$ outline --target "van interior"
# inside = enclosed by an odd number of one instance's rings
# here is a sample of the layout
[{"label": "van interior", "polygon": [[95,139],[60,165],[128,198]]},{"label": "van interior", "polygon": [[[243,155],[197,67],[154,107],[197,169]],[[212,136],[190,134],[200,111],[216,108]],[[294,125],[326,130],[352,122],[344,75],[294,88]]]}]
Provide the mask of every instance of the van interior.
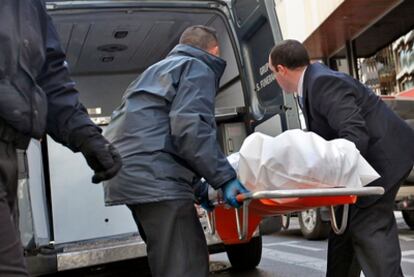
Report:
[{"label": "van interior", "polygon": [[125,9],[77,11],[53,13],[53,19],[67,55],[67,60],[72,74],[77,84],[82,103],[89,109],[92,117],[110,116],[111,113],[120,102],[122,94],[129,84],[133,80],[149,66],[164,58],[177,43],[181,34],[188,26],[201,24],[213,27],[217,30],[222,56],[227,62],[227,67],[221,81],[221,88],[217,98],[218,108],[225,107],[244,106],[244,100],[241,87],[239,73],[233,47],[224,21],[217,13],[200,10],[178,11],[146,10],[129,8]]},{"label": "van interior", "polygon": [[[64,50],[67,54],[67,60],[70,71],[80,93],[80,100],[87,108],[92,119],[104,129],[110,118],[111,113],[121,102],[122,95],[129,84],[151,65],[164,58],[177,43],[182,32],[188,26],[201,24],[216,28],[219,40],[222,58],[226,60],[227,66],[220,84],[220,90],[216,97],[216,114],[226,122],[233,122],[230,131],[236,134],[237,138],[232,140],[231,151],[237,151],[245,135],[245,128],[241,118],[237,112],[245,107],[245,102],[235,53],[232,40],[228,32],[228,27],[220,13],[213,9],[163,9],[123,7],[125,8],[73,9],[50,11]],[[63,243],[115,235],[130,232],[136,232],[136,227],[128,210],[125,206],[105,207],[102,186],[91,184],[92,171],[88,167],[81,154],[75,154],[48,138],[51,205],[54,232],[53,238],[56,243]]]}]

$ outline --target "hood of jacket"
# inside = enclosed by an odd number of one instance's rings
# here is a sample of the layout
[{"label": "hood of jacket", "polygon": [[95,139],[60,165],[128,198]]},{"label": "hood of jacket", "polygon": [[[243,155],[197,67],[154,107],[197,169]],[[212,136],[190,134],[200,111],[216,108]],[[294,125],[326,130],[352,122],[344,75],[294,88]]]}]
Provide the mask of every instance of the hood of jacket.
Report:
[{"label": "hood of jacket", "polygon": [[184,44],[178,44],[171,50],[168,56],[173,55],[180,55],[193,57],[205,63],[215,74],[217,87],[223,74],[226,66],[226,62],[222,59],[207,52],[199,48]]}]

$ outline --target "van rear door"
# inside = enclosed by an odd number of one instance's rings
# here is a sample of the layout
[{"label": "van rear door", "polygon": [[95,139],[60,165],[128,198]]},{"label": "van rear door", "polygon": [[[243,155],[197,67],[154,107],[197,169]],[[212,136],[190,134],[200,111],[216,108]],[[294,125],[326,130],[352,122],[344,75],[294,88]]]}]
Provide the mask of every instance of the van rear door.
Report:
[{"label": "van rear door", "polygon": [[271,49],[276,43],[282,41],[282,35],[280,30],[275,8],[275,4],[273,0],[232,0],[230,3],[231,15],[239,46],[242,68],[241,76],[245,76],[244,81],[245,90],[247,94],[246,100],[250,107],[250,127],[256,131],[260,131],[272,135],[276,135],[287,129],[300,128],[297,106],[292,95],[285,94],[274,79],[274,77],[268,67],[268,56]]}]

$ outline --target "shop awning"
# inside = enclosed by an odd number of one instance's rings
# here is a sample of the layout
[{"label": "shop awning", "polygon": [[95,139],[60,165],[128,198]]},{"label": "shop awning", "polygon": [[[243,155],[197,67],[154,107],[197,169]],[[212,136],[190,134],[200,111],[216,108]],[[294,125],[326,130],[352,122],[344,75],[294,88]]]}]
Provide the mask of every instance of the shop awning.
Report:
[{"label": "shop awning", "polygon": [[345,55],[344,47],[347,40],[355,40],[356,54],[359,57],[369,57],[390,43],[414,28],[414,0],[346,0],[303,42],[309,51],[311,58],[316,59],[336,56],[340,57]]}]

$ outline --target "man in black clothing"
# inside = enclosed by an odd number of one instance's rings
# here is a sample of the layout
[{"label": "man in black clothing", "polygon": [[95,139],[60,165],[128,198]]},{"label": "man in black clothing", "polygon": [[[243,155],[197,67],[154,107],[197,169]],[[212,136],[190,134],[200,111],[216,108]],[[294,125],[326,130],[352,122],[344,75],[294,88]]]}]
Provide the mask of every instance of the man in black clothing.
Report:
[{"label": "man in black clothing", "polygon": [[26,149],[31,138],[40,139],[46,132],[55,140],[70,148],[74,152],[82,152],[91,168],[95,171],[92,181],[97,183],[110,178],[115,175],[121,166],[121,160],[119,155],[112,145],[101,135],[101,130],[90,119],[85,109],[78,99],[78,94],[70,77],[65,62],[65,56],[60,46],[56,31],[49,17],[41,0],[5,0],[0,2],[0,164],[0,276],[4,277],[19,276],[28,276],[23,256],[23,252],[16,228],[17,225],[12,216],[16,210],[17,172],[16,149]]},{"label": "man in black clothing", "polygon": [[382,186],[386,193],[382,196],[363,197],[350,207],[347,231],[342,235],[336,235],[332,233],[329,239],[327,276],[337,277],[346,276],[360,276],[361,267],[366,277],[392,277],[403,276],[400,265],[401,261],[401,252],[399,244],[397,227],[393,212],[394,199],[400,185],[413,167],[414,159],[414,131],[400,118],[377,96],[370,89],[348,75],[340,72],[334,71],[319,63],[310,64],[307,51],[300,42],[293,40],[286,40],[273,48],[269,57],[269,67],[273,72],[278,83],[287,93],[296,92],[309,130],[318,134],[327,140],[343,138],[354,143],[362,155],[382,177],[368,184],[374,186]]}]

